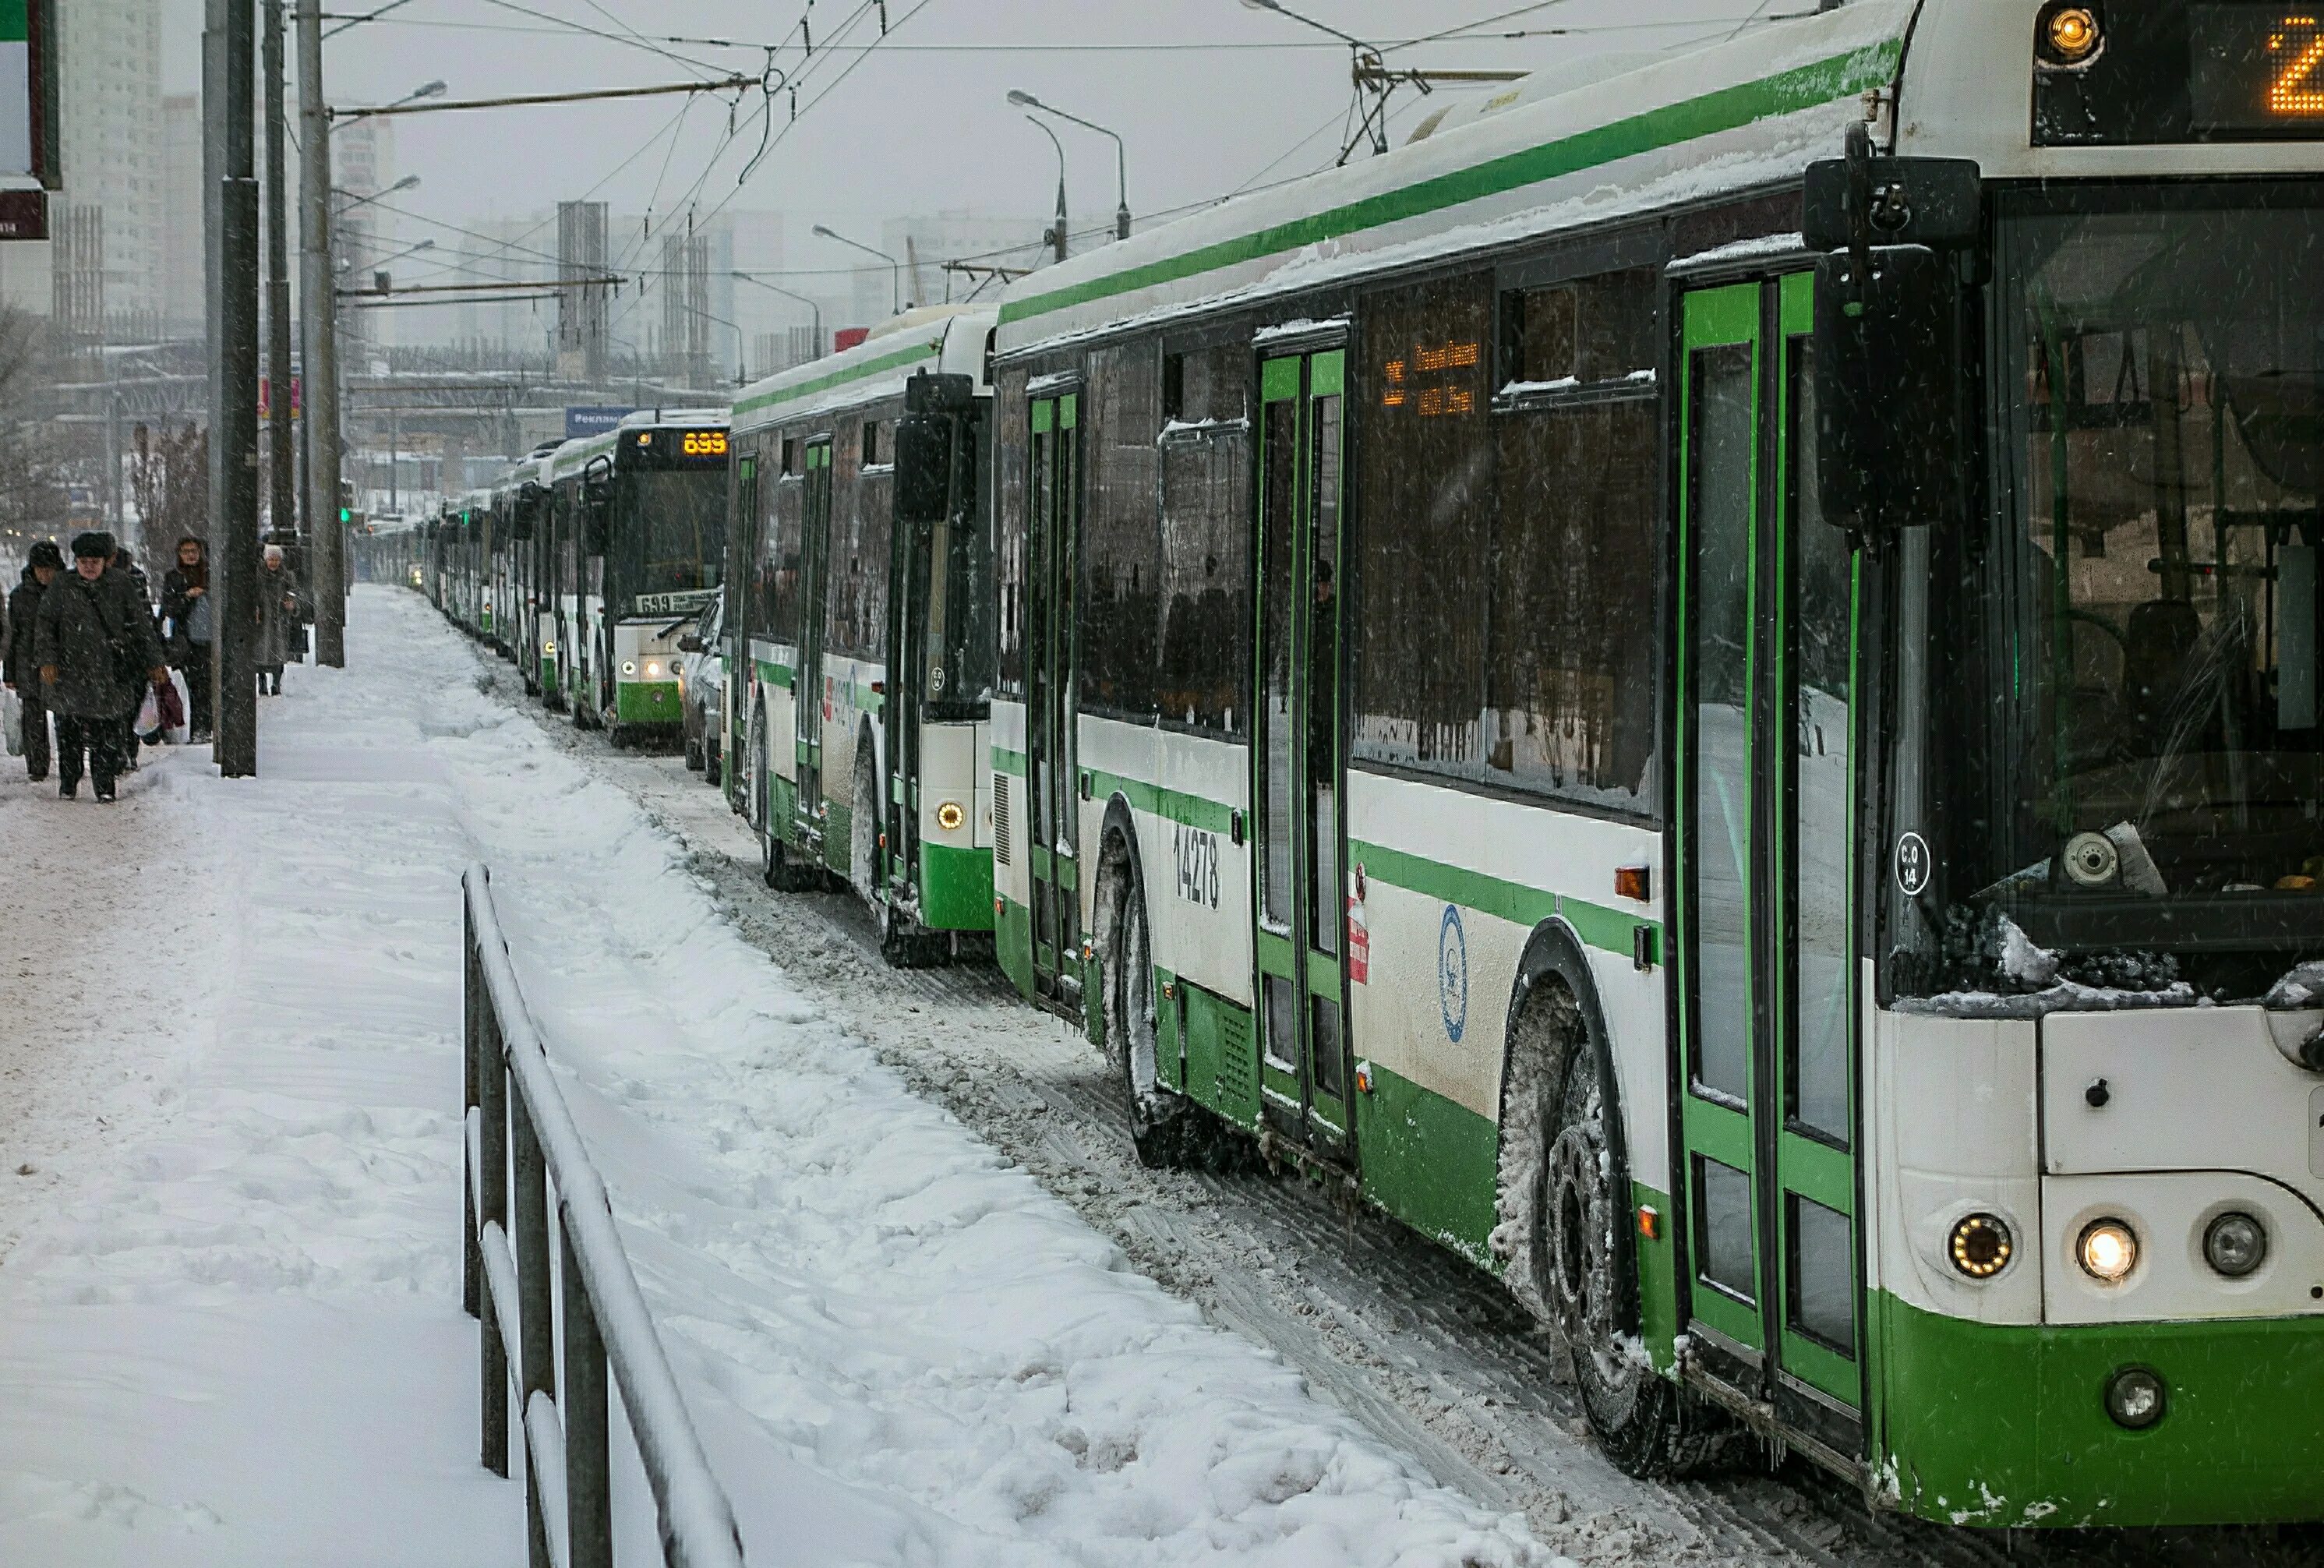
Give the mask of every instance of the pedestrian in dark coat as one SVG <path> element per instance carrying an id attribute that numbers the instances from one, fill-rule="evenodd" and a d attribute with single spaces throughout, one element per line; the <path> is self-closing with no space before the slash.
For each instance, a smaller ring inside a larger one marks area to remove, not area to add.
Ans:
<path id="1" fill-rule="evenodd" d="M 285 563 L 284 551 L 280 545 L 266 546 L 256 593 L 258 637 L 255 662 L 258 673 L 260 695 L 281 695 L 283 667 L 289 662 L 300 623 L 300 601 L 297 578 Z"/>
<path id="2" fill-rule="evenodd" d="M 34 645 L 38 610 L 45 591 L 63 571 L 62 554 L 52 540 L 42 540 L 32 545 L 22 581 L 7 599 L 7 639 L 0 647 L 0 678 L 18 696 L 22 708 L 23 753 L 31 780 L 37 783 L 47 779 L 51 761 L 48 711 Z"/>
<path id="3" fill-rule="evenodd" d="M 74 571 L 52 583 L 41 599 L 33 645 L 49 706 L 58 716 L 60 796 L 76 796 L 86 754 L 99 801 L 111 801 L 121 760 L 117 752 L 124 726 L 133 720 L 144 684 L 166 682 L 167 671 L 148 605 L 126 574 L 110 567 L 115 548 L 110 535 L 92 530 L 73 540 Z"/>
<path id="4" fill-rule="evenodd" d="M 190 701 L 189 741 L 198 745 L 210 739 L 214 647 L 215 606 L 210 595 L 209 567 L 205 541 L 189 535 L 178 541 L 177 564 L 164 576 L 161 613 L 169 628 L 167 646 L 172 662 L 184 672 Z"/>

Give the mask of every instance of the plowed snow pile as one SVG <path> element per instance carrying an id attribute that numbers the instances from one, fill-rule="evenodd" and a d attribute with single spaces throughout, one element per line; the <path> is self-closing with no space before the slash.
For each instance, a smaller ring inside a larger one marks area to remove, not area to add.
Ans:
<path id="1" fill-rule="evenodd" d="M 521 1560 L 521 1492 L 475 1466 L 474 1325 L 459 1312 L 458 872 L 469 857 L 488 861 L 522 980 L 614 1201 L 637 1270 L 756 1564 L 1549 1564 L 1517 1521 L 1492 1517 L 1309 1396 L 1294 1372 L 1131 1272 L 1111 1244 L 894 1076 L 723 924 L 676 844 L 476 687 L 471 653 L 412 595 L 359 592 L 347 673 L 293 669 L 286 698 L 268 704 L 261 782 L 226 786 L 189 754 L 147 768 L 113 816 L 0 785 L 0 836 L 28 893 L 0 912 L 0 1563 L 506 1563 Z M 625 1552 L 652 1558 L 650 1507 L 631 1471 L 617 1511 Z M 79 877 L 60 842 L 100 865 L 142 864 L 142 876 Z M 73 1094 L 32 1093 L 50 1042 Z M 161 999 L 138 978 L 185 971 Z"/>

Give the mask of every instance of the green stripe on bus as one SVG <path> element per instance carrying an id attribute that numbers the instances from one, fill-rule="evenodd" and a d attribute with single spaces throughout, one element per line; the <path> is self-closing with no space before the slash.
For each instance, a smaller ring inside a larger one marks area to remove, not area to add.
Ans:
<path id="1" fill-rule="evenodd" d="M 996 745 L 991 747 L 991 762 L 997 770 L 1021 779 L 1028 776 L 1028 769 L 1027 756 L 1021 752 Z"/>
<path id="2" fill-rule="evenodd" d="M 784 387 L 738 401 L 732 410 L 734 417 L 804 399 L 832 389 L 925 360 L 938 357 L 942 346 L 940 341 L 913 346 L 795 385 Z"/>
<path id="3" fill-rule="evenodd" d="M 787 689 L 794 685 L 794 675 L 791 667 L 760 660 L 758 664 L 759 678 L 762 683 Z"/>
<path id="4" fill-rule="evenodd" d="M 1233 808 L 1206 798 L 1096 770 L 1086 770 L 1093 795 L 1120 795 L 1136 809 L 1176 823 L 1216 833 L 1231 833 Z"/>
<path id="5" fill-rule="evenodd" d="M 1656 943 L 1660 947 L 1659 923 L 1568 895 L 1562 895 L 1452 866 L 1380 845 L 1350 840 L 1349 857 L 1363 866 L 1366 876 L 1424 896 L 1476 910 L 1528 927 L 1562 917 L 1588 946 L 1611 952 L 1631 955 L 1637 927 L 1657 931 Z"/>
<path id="6" fill-rule="evenodd" d="M 1187 253 L 1003 305 L 1001 319 L 1004 325 L 1348 236 L 1744 126 L 1759 120 L 1821 106 L 1892 81 L 1902 55 L 1902 42 L 1889 41 L 1769 77 L 1661 107 L 1497 159 Z"/>
<path id="7" fill-rule="evenodd" d="M 0 0 L 0 42 L 28 42 L 30 38 L 29 0 Z"/>

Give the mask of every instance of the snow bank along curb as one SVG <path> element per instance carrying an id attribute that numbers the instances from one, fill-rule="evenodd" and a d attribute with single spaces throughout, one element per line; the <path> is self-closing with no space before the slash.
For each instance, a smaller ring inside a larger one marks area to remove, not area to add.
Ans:
<path id="1" fill-rule="evenodd" d="M 1552 1560 L 1516 1518 L 1494 1519 L 1314 1398 L 1283 1365 L 1131 1273 L 1116 1250 L 827 1022 L 720 918 L 676 845 L 612 785 L 594 780 L 533 726 L 480 694 L 465 650 L 438 627 L 410 661 L 439 673 L 434 690 L 411 693 L 456 784 L 457 810 L 487 860 L 529 1001 L 554 1050 L 575 1116 L 613 1194 L 628 1247 L 721 1476 L 733 1494 L 752 1561 L 1518 1565 Z M 427 610 L 417 599 L 373 594 L 359 601 L 373 635 L 419 644 Z"/>

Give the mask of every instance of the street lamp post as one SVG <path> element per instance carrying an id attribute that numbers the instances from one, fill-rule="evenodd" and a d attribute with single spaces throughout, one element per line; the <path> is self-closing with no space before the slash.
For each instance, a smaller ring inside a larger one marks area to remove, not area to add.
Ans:
<path id="1" fill-rule="evenodd" d="M 1056 152 L 1059 168 L 1056 221 L 1050 236 L 1055 260 L 1060 263 L 1067 260 L 1069 234 L 1067 203 L 1065 158 L 1061 142 L 1052 128 L 1038 117 L 1028 114 L 1024 117 L 1048 137 Z"/>
<path id="2" fill-rule="evenodd" d="M 433 238 L 428 238 L 373 263 L 374 269 L 383 269 L 400 260 L 434 249 L 437 243 Z M 345 272 L 358 265 L 358 259 L 351 257 L 339 263 L 338 272 Z M 349 293 L 377 292 L 377 290 L 366 291 L 355 290 L 343 291 Z"/>
<path id="3" fill-rule="evenodd" d="M 820 358 L 825 350 L 821 308 L 818 302 L 807 297 L 769 282 L 747 272 L 734 271 L 731 275 L 737 280 L 749 282 L 807 306 L 813 313 L 814 352 L 810 358 Z"/>
<path id="4" fill-rule="evenodd" d="M 411 173 L 388 188 L 367 195 L 359 195 L 341 188 L 333 187 L 332 194 L 348 198 L 337 207 L 334 215 L 342 217 L 360 207 L 381 201 L 386 197 L 416 188 L 421 183 L 421 177 Z"/>
<path id="5" fill-rule="evenodd" d="M 826 226 L 818 224 L 813 226 L 812 232 L 815 235 L 834 241 L 883 260 L 890 265 L 892 275 L 891 303 L 899 315 L 903 308 L 900 286 L 900 263 L 888 254 L 839 234 Z"/>
<path id="6" fill-rule="evenodd" d="M 1046 104 L 1030 94 L 1013 89 L 1007 95 L 1010 106 L 1047 114 L 1109 137 L 1116 143 L 1117 152 L 1119 199 L 1116 216 L 1116 241 L 1129 239 L 1131 230 L 1131 216 L 1127 198 L 1126 169 L 1126 147 L 1121 136 L 1107 127 Z"/>

